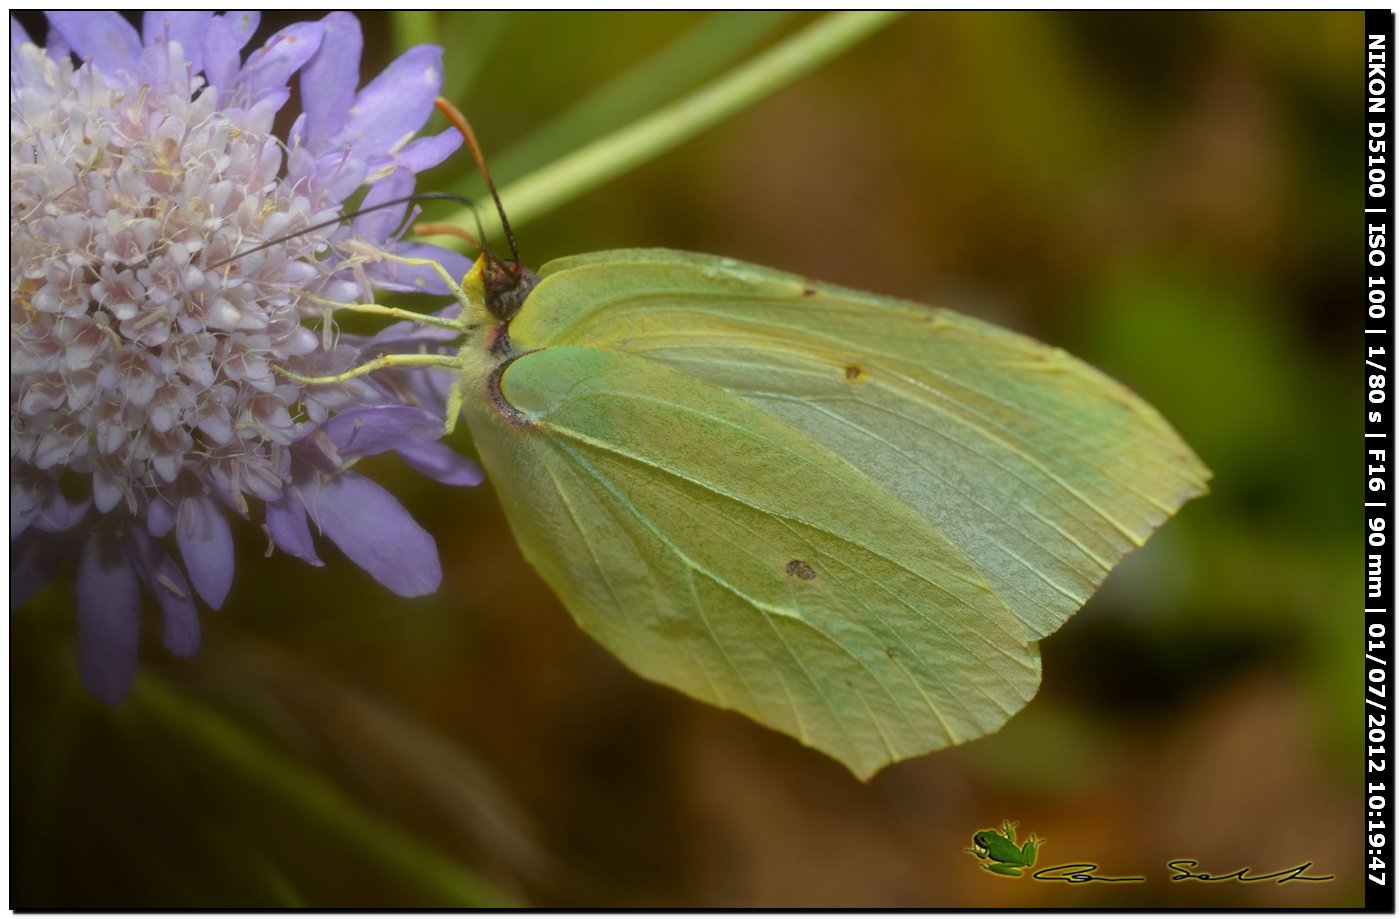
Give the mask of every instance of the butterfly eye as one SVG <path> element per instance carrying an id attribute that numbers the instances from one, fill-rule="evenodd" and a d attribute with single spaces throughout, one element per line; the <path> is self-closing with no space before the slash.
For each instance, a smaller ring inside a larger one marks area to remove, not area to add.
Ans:
<path id="1" fill-rule="evenodd" d="M 539 280 L 535 273 L 518 262 L 493 260 L 488 262 L 484 271 L 483 282 L 487 309 L 495 316 L 506 322 L 516 314 Z"/>
<path id="2" fill-rule="evenodd" d="M 488 311 L 505 322 L 515 315 L 538 281 L 538 277 L 521 263 L 517 244 L 503 205 L 476 137 L 467 119 L 450 101 L 440 97 L 434 102 L 437 108 L 461 134 L 470 151 L 485 182 L 499 214 L 501 225 L 512 257 L 509 261 L 498 258 L 487 247 L 481 246 L 488 259 L 483 281 Z"/>

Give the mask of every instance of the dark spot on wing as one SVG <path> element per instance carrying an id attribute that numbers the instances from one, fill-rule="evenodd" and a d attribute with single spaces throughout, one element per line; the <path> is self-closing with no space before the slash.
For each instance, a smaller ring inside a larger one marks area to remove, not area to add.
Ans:
<path id="1" fill-rule="evenodd" d="M 844 375 L 846 380 L 853 382 L 862 380 L 865 376 L 865 371 L 859 365 L 851 364 L 844 367 Z"/>
<path id="2" fill-rule="evenodd" d="M 788 576 L 798 578 L 804 580 L 811 580 L 817 577 L 817 572 L 806 562 L 800 559 L 793 559 L 786 564 L 785 569 Z"/>
<path id="3" fill-rule="evenodd" d="M 802 295 L 805 297 L 815 296 L 818 292 L 816 288 L 809 286 L 804 286 L 802 289 Z"/>

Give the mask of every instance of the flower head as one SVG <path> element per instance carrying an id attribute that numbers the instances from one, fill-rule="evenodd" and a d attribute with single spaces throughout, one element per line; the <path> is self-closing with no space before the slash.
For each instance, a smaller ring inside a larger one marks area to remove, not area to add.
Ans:
<path id="1" fill-rule="evenodd" d="M 47 48 L 39 48 L 12 22 L 11 299 L 11 600 L 17 605 L 75 557 L 80 673 L 90 691 L 108 701 L 122 697 L 135 671 L 141 588 L 154 595 L 164 617 L 164 643 L 174 654 L 192 654 L 200 636 L 193 596 L 220 607 L 232 583 L 234 557 L 228 515 L 261 516 L 275 546 L 318 566 L 312 524 L 383 584 L 406 597 L 433 591 L 441 578 L 435 544 L 390 494 L 348 466 L 361 455 L 395 449 L 417 469 L 451 484 L 477 483 L 480 470 L 439 443 L 441 418 L 421 407 L 413 392 L 436 383 L 391 386 L 365 377 L 342 385 L 303 386 L 295 377 L 341 373 L 359 362 L 367 341 L 333 334 L 332 305 L 372 299 L 374 286 L 444 292 L 431 274 L 364 257 L 366 247 L 436 258 L 460 276 L 467 264 L 460 256 L 394 238 L 404 207 L 364 213 L 349 225 L 315 226 L 342 216 L 346 199 L 368 185 L 362 208 L 409 194 L 417 173 L 442 161 L 461 143 L 455 132 L 417 138 L 441 84 L 441 48 L 412 48 L 357 91 L 362 36 L 356 18 L 344 12 L 285 28 L 245 58 L 240 55 L 259 22 L 256 14 L 147 13 L 140 33 L 116 13 L 51 13 Z M 287 101 L 296 75 L 305 105 L 284 142 L 273 133 L 273 118 Z M 182 565 L 166 551 L 171 533 Z"/>

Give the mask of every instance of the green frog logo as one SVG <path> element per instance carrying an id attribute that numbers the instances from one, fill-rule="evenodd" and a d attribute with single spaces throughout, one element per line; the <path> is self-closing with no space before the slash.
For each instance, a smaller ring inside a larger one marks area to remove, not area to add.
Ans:
<path id="1" fill-rule="evenodd" d="M 1032 834 L 1022 846 L 1017 848 L 1015 830 L 1017 823 L 1004 820 L 999 831 L 988 829 L 979 831 L 972 836 L 972 847 L 965 850 L 985 863 L 981 866 L 987 871 L 1008 877 L 1021 877 L 1024 869 L 1034 866 L 1039 848 L 1047 842 Z"/>

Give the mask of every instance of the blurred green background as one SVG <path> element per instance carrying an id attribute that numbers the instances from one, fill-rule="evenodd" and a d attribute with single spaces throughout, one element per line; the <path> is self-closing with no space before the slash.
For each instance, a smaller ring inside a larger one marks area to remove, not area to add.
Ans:
<path id="1" fill-rule="evenodd" d="M 205 645 L 191 661 L 174 660 L 148 634 L 139 689 L 115 710 L 88 699 L 77 686 L 70 596 L 58 586 L 11 616 L 11 907 L 420 906 L 501 902 L 570 906 L 1360 906 L 1362 877 L 1361 563 L 1358 535 L 1362 14 L 1292 13 L 912 14 L 739 118 L 517 230 L 527 262 L 615 246 L 663 246 L 712 252 L 963 311 L 1055 343 L 1122 380 L 1159 408 L 1214 471 L 1213 488 L 1128 559 L 1080 613 L 1041 645 L 1045 678 L 1038 697 L 997 735 L 886 769 L 867 785 L 795 742 L 636 678 L 584 635 L 520 557 L 490 487 L 449 491 L 386 459 L 371 470 L 438 539 L 446 575 L 441 591 L 417 601 L 398 600 L 326 545 L 324 570 L 275 555 L 255 526 L 238 527 L 239 576 L 224 611 L 204 615 Z M 766 46 L 812 17 L 776 15 L 718 24 L 702 14 L 501 14 L 443 13 L 430 32 L 447 50 L 448 90 L 473 123 L 502 186 L 569 149 L 511 149 L 639 62 L 660 68 L 629 91 L 691 88 L 730 52 Z M 1047 840 L 1039 865 L 1091 860 L 1106 874 L 1149 876 L 1147 884 L 1052 884 L 990 876 L 964 850 L 972 834 L 1009 817 Z M 1276 870 L 1311 861 L 1332 883 L 1168 883 L 1168 859 L 1197 858 L 1205 871 Z M 405 22 L 365 13 L 367 78 L 392 59 Z M 471 188 L 470 159 L 461 154 L 419 187 Z M 596 103 L 570 142 L 622 124 Z M 257 41 L 296 16 L 266 17 Z"/>

